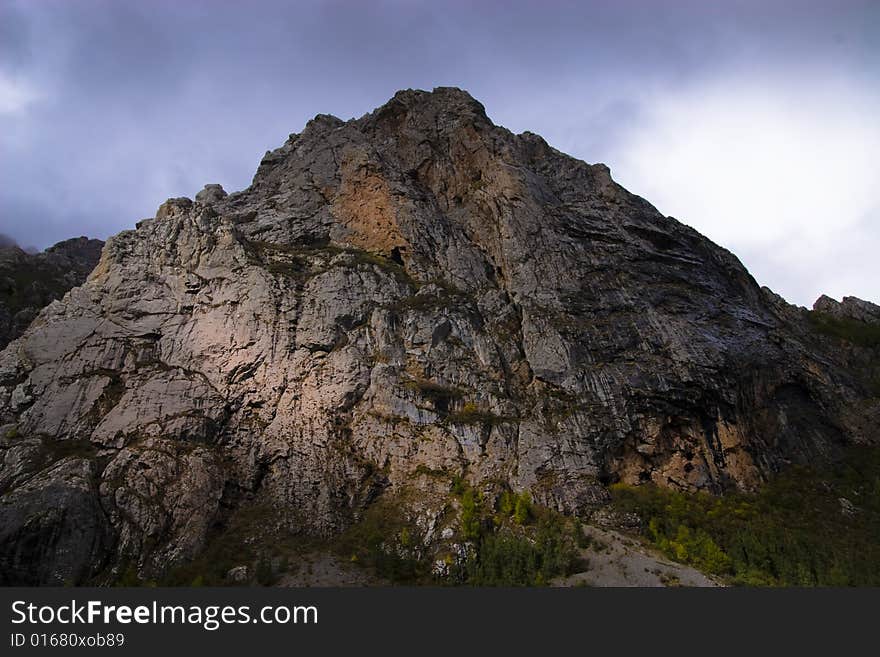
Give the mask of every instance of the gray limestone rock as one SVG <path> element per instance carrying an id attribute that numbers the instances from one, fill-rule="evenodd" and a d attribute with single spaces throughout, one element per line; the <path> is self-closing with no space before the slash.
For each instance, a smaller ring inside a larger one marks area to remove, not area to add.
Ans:
<path id="1" fill-rule="evenodd" d="M 517 135 L 491 123 L 480 103 L 456 88 L 401 92 L 375 112 L 348 122 L 321 115 L 264 157 L 249 188 L 231 195 L 209 185 L 194 199 L 169 199 L 153 217 L 110 239 L 89 281 L 45 309 L 22 337 L 0 354 L 0 422 L 12 436 L 3 444 L 0 555 L 8 583 L 96 581 L 132 563 L 141 577 L 154 577 L 198 554 L 214 530 L 253 507 L 273 510 L 263 527 L 331 537 L 384 499 L 403 499 L 430 541 L 456 475 L 482 488 L 505 485 L 557 510 L 576 514 L 604 504 L 611 481 L 642 482 L 708 492 L 754 488 L 785 465 L 832 458 L 848 442 L 877 442 L 876 403 L 831 345 L 814 335 L 805 314 L 759 286 L 734 256 L 614 182 L 606 165 L 590 165 L 560 153 L 531 133 Z M 93 455 L 52 463 L 38 453 L 46 445 L 91 445 Z"/>
<path id="2" fill-rule="evenodd" d="M 224 199 L 227 195 L 222 186 L 218 184 L 206 184 L 202 190 L 196 194 L 195 200 L 199 203 L 208 204 Z"/>
<path id="3" fill-rule="evenodd" d="M 846 296 L 839 302 L 823 294 L 814 304 L 813 310 L 827 314 L 835 317 L 851 319 L 867 323 L 880 324 L 880 306 L 856 297 Z"/>

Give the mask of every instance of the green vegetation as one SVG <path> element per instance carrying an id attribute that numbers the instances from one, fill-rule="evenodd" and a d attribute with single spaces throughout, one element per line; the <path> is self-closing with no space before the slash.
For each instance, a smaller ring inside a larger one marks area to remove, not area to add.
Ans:
<path id="1" fill-rule="evenodd" d="M 269 272 L 284 277 L 304 281 L 308 279 L 311 275 L 310 267 L 308 262 L 300 258 L 293 257 L 288 260 L 271 260 L 266 264 L 266 268 Z"/>
<path id="2" fill-rule="evenodd" d="M 848 368 L 864 386 L 868 395 L 880 399 L 880 324 L 863 322 L 853 319 L 835 316 L 821 312 L 813 311 L 808 314 L 811 327 L 816 332 L 862 349 L 856 350 L 841 350 L 845 354 L 851 352 L 847 360 Z"/>
<path id="3" fill-rule="evenodd" d="M 88 440 L 56 440 L 44 438 L 42 444 L 42 450 L 48 463 L 53 463 L 65 458 L 69 457 L 89 459 L 94 459 L 97 455 L 98 447 Z"/>
<path id="4" fill-rule="evenodd" d="M 616 485 L 611 488 L 617 510 L 637 513 L 645 522 L 644 534 L 649 541 L 671 558 L 742 585 L 792 585 L 796 586 L 833 585 L 880 585 L 880 449 L 854 448 L 842 462 L 823 470 L 794 467 L 776 477 L 759 492 L 751 495 L 738 493 L 715 497 L 704 494 L 686 494 L 650 485 L 636 487 Z"/>
<path id="5" fill-rule="evenodd" d="M 255 571 L 255 576 L 258 583 L 262 586 L 270 586 L 276 583 L 278 579 L 278 575 L 274 571 L 272 567 L 271 562 L 264 553 L 260 558 L 257 563 Z"/>
<path id="6" fill-rule="evenodd" d="M 204 550 L 192 561 L 176 566 L 156 583 L 165 586 L 228 586 L 227 573 L 233 568 L 243 565 L 253 569 L 257 583 L 264 586 L 274 585 L 286 568 L 288 557 L 305 552 L 310 546 L 307 539 L 291 535 L 278 527 L 278 513 L 276 509 L 264 504 L 251 503 L 243 506 L 221 526 L 217 527 L 209 536 Z M 128 577 L 128 581 L 137 580 L 135 575 Z"/>
<path id="7" fill-rule="evenodd" d="M 495 526 L 500 526 L 506 518 L 511 518 L 516 525 L 526 525 L 532 517 L 532 498 L 528 491 L 524 491 L 519 494 L 504 490 L 499 498 L 497 505 L 497 512 L 494 518 Z"/>
<path id="8" fill-rule="evenodd" d="M 452 409 L 453 403 L 462 399 L 468 391 L 458 387 L 420 379 L 416 379 L 405 384 L 409 388 L 417 391 L 424 397 L 431 401 L 435 410 L 444 415 L 444 421 L 450 424 L 494 426 L 496 425 L 515 421 L 515 418 L 497 415 L 488 410 L 482 408 L 475 403 L 470 401 L 463 404 L 460 408 Z"/>
<path id="9" fill-rule="evenodd" d="M 143 582 L 138 576 L 136 566 L 132 563 L 126 563 L 119 569 L 119 573 L 111 585 L 117 587 L 128 587 L 155 586 L 155 582 Z"/>
<path id="10" fill-rule="evenodd" d="M 494 426 L 515 421 L 515 418 L 497 415 L 488 410 L 482 409 L 473 402 L 466 402 L 460 410 L 450 412 L 446 419 L 449 424 Z"/>
<path id="11" fill-rule="evenodd" d="M 496 499 L 493 507 L 488 506 L 483 496 L 458 478 L 453 485 L 453 491 L 460 500 L 460 532 L 463 539 L 470 542 L 474 549 L 468 552 L 466 558 L 451 570 L 452 581 L 466 585 L 487 586 L 538 586 L 547 584 L 552 578 L 573 572 L 579 564 L 577 557 L 578 535 L 583 533 L 577 521 L 547 509 L 534 505 L 527 491 L 517 494 L 505 489 Z"/>
<path id="12" fill-rule="evenodd" d="M 368 508 L 359 522 L 352 526 L 339 537 L 335 544 L 335 551 L 352 562 L 358 563 L 371 569 L 379 576 L 394 583 L 412 583 L 427 579 L 430 566 L 416 548 L 413 537 L 420 535 L 417 527 L 400 515 L 398 505 L 388 500 L 379 500 Z"/>
<path id="13" fill-rule="evenodd" d="M 556 521 L 545 520 L 540 522 L 531 536 L 507 531 L 488 532 L 480 538 L 476 554 L 464 564 L 462 569 L 463 583 L 478 586 L 542 586 L 550 582 L 554 577 L 572 572 L 575 567 L 576 559 L 572 538 L 565 530 L 564 524 Z"/>
<path id="14" fill-rule="evenodd" d="M 480 190 L 486 187 L 487 184 L 485 180 L 481 178 L 473 179 L 470 183 L 470 188 L 471 192 Z"/>
<path id="15" fill-rule="evenodd" d="M 812 311 L 809 315 L 811 325 L 817 332 L 837 338 L 864 347 L 880 347 L 880 325 L 867 323 L 852 319 L 840 317 L 836 317 L 826 313 Z"/>
<path id="16" fill-rule="evenodd" d="M 407 297 L 404 297 L 387 305 L 387 309 L 400 313 L 408 311 L 422 312 L 451 305 L 451 299 L 443 295 L 414 294 Z"/>
<path id="17" fill-rule="evenodd" d="M 340 247 L 325 241 L 319 241 L 290 244 L 282 244 L 258 240 L 250 240 L 246 246 L 255 260 L 265 265 L 270 272 L 281 276 L 303 281 L 325 270 L 332 258 L 340 254 L 348 254 L 353 265 L 358 266 L 377 267 L 406 285 L 417 287 L 416 283 L 401 264 L 387 257 L 352 247 Z"/>
<path id="18" fill-rule="evenodd" d="M 418 282 L 408 273 L 403 265 L 390 258 L 381 255 L 358 249 L 349 248 L 344 251 L 352 255 L 355 263 L 361 265 L 365 265 L 371 267 L 376 267 L 395 278 L 401 283 L 410 287 L 418 288 Z"/>
<path id="19" fill-rule="evenodd" d="M 431 575 L 433 558 L 421 545 L 422 532 L 417 526 L 400 515 L 401 501 L 379 500 L 366 511 L 362 519 L 336 540 L 336 552 L 350 561 L 372 569 L 381 577 L 396 583 L 435 583 L 492 586 L 526 586 L 547 584 L 554 577 L 572 572 L 579 564 L 577 557 L 578 534 L 583 534 L 577 521 L 536 505 L 526 491 L 518 495 L 508 491 L 491 498 L 471 487 L 461 477 L 454 477 L 451 490 L 458 502 L 458 537 L 454 539 L 457 550 L 446 555 L 447 574 L 437 580 Z"/>
<path id="20" fill-rule="evenodd" d="M 432 401 L 435 407 L 443 409 L 447 408 L 448 404 L 463 397 L 466 391 L 454 386 L 438 383 L 422 379 L 406 382 L 406 386 L 417 391 L 426 398 Z"/>
<path id="21" fill-rule="evenodd" d="M 54 299 L 61 298 L 69 287 L 66 283 L 62 271 L 57 267 L 44 262 L 36 261 L 27 261 L 18 263 L 8 269 L 4 267 L 0 273 L 0 304 L 6 307 L 11 317 L 24 308 L 32 307 L 38 309 L 43 307 Z"/>
<path id="22" fill-rule="evenodd" d="M 531 497 L 527 491 L 524 491 L 521 495 L 517 496 L 514 507 L 513 520 L 519 525 L 526 524 L 530 518 L 532 513 L 532 504 Z"/>
<path id="23" fill-rule="evenodd" d="M 477 493 L 471 488 L 467 488 L 462 494 L 460 500 L 461 505 L 460 526 L 461 537 L 469 541 L 475 541 L 479 539 L 482 533 L 480 504 L 482 504 L 482 496 Z"/>
<path id="24" fill-rule="evenodd" d="M 640 515 L 645 539 L 673 560 L 693 565 L 732 584 L 757 586 L 880 585 L 880 448 L 857 448 L 831 468 L 794 467 L 782 473 L 755 494 L 733 493 L 721 497 L 677 492 L 652 485 L 611 487 L 616 510 Z M 287 535 L 277 522 L 277 510 L 249 504 L 223 523 L 209 539 L 205 549 L 194 561 L 176 568 L 157 583 L 165 585 L 228 585 L 226 573 L 235 566 L 248 565 L 258 583 L 271 586 L 287 568 L 288 560 L 314 550 L 332 550 L 340 557 L 369 569 L 392 583 L 432 583 L 492 586 L 532 586 L 548 584 L 553 578 L 585 569 L 577 560 L 578 550 L 590 543 L 577 521 L 536 504 L 528 492 L 515 493 L 497 481 L 477 490 L 460 477 L 454 477 L 451 488 L 452 500 L 439 525 L 457 527 L 457 534 L 448 542 L 443 575 L 432 575 L 437 554 L 422 544 L 423 530 L 400 510 L 410 507 L 402 497 L 375 500 L 356 523 L 331 543 Z M 116 582 L 131 585 L 140 583 L 133 568 L 122 568 Z M 442 470 L 422 470 L 431 477 L 448 477 Z M 594 541 L 594 550 L 608 549 Z"/>
<path id="25" fill-rule="evenodd" d="M 324 264 L 313 259 L 317 256 L 324 255 L 326 260 L 341 251 L 326 244 L 305 244 L 287 245 L 261 241 L 249 241 L 247 247 L 256 261 L 262 263 L 270 273 L 302 283 L 323 270 Z"/>
<path id="26" fill-rule="evenodd" d="M 425 292 L 413 294 L 390 303 L 386 307 L 390 310 L 401 313 L 409 311 L 424 312 L 438 308 L 471 307 L 475 302 L 473 296 L 459 289 L 443 279 L 435 278 L 428 280 L 418 281 L 412 280 L 413 287 L 421 290 L 427 286 L 434 286 L 435 289 Z"/>

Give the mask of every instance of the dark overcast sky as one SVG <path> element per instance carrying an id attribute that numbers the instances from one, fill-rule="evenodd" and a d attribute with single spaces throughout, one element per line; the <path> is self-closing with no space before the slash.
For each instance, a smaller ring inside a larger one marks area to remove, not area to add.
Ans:
<path id="1" fill-rule="evenodd" d="M 151 214 L 166 197 L 195 194 L 205 182 L 220 182 L 229 192 L 247 186 L 264 151 L 276 147 L 318 112 L 349 118 L 371 111 L 400 89 L 458 85 L 479 98 L 496 124 L 542 134 L 551 144 L 589 162 L 606 161 L 618 182 L 737 253 L 758 279 L 796 303 L 809 304 L 821 293 L 857 295 L 880 303 L 880 119 L 880 1 L 748 1 L 468 2 L 260 2 L 44 0 L 0 0 L 0 230 L 25 245 L 44 246 L 80 233 L 104 238 Z"/>

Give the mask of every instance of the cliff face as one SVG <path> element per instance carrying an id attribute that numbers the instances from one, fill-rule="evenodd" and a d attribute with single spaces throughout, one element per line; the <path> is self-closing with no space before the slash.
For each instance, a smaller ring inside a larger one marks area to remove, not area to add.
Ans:
<path id="1" fill-rule="evenodd" d="M 38 254 L 30 254 L 13 245 L 0 246 L 0 350 L 23 333 L 42 308 L 63 296 L 68 290 L 83 283 L 88 275 L 98 262 L 103 245 L 102 241 L 80 237 L 61 242 Z"/>
<path id="2" fill-rule="evenodd" d="M 246 505 L 265 504 L 280 529 L 327 536 L 339 531 L 377 500 L 393 497 L 417 520 L 429 545 L 444 527 L 450 477 L 461 476 L 478 487 L 528 489 L 541 504 L 576 514 L 604 501 L 609 481 L 642 482 L 719 493 L 729 488 L 752 488 L 789 463 L 832 458 L 843 444 L 877 441 L 878 401 L 862 375 L 846 367 L 832 339 L 815 331 L 808 316 L 757 285 L 735 257 L 616 184 L 605 165 L 589 165 L 554 150 L 535 134 L 516 135 L 489 122 L 480 103 L 457 89 L 401 92 L 374 113 L 349 122 L 321 115 L 263 159 L 249 189 L 230 195 L 210 184 L 194 199 L 169 199 L 153 217 L 110 239 L 89 281 L 43 311 L 24 336 L 0 354 L 0 424 L 4 424 L 0 474 L 0 553 L 4 583 L 84 581 L 128 562 L 149 577 L 200 552 L 208 535 Z"/>

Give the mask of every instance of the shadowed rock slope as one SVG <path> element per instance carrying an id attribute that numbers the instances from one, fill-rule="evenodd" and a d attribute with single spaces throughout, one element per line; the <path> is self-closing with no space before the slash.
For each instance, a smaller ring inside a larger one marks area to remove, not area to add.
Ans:
<path id="1" fill-rule="evenodd" d="M 61 297 L 73 287 L 81 285 L 97 263 L 104 243 L 98 240 L 81 237 L 63 241 L 38 254 L 27 253 L 13 244 L 0 245 L 0 350 L 23 333 L 42 308 Z"/>
<path id="2" fill-rule="evenodd" d="M 757 284 L 733 255 L 614 183 L 605 165 L 590 165 L 562 154 L 531 133 L 516 135 L 491 123 L 480 104 L 459 89 L 443 88 L 431 92 L 403 91 L 372 114 L 347 122 L 321 114 L 262 160 L 250 188 L 231 195 L 211 184 L 193 199 L 170 199 L 149 219 L 109 240 L 89 281 L 43 311 L 24 336 L 0 354 L 0 423 L 4 424 L 0 474 L 0 560 L 3 583 L 100 582 L 125 564 L 148 578 L 191 558 L 241 509 L 272 508 L 271 528 L 326 537 L 341 531 L 377 501 L 392 499 L 417 524 L 426 547 L 450 536 L 449 480 L 459 476 L 481 490 L 529 490 L 536 502 L 569 513 L 582 513 L 606 500 L 606 484 L 617 480 L 715 492 L 753 488 L 787 464 L 833 458 L 844 444 L 877 441 L 878 402 L 868 374 L 847 367 L 836 337 L 817 331 L 808 310 L 794 308 Z"/>

